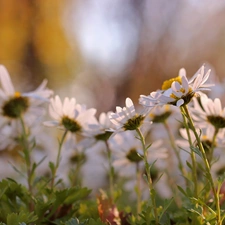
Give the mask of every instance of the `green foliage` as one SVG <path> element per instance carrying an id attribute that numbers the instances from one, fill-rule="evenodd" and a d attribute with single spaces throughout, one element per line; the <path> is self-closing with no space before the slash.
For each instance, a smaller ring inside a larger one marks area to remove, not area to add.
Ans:
<path id="1" fill-rule="evenodd" d="M 6 180 L 2 180 L 0 183 L 0 221 L 5 222 L 9 219 L 10 219 L 9 215 L 15 215 L 12 213 L 18 214 L 19 218 L 27 214 L 25 213 L 28 212 L 28 207 L 30 197 L 28 192 L 27 189 L 13 180 L 9 179 Z"/>
<path id="2" fill-rule="evenodd" d="M 87 222 L 79 222 L 79 221 L 76 217 L 75 219 L 73 218 L 65 222 L 61 222 L 60 225 L 87 225 Z"/>
<path id="3" fill-rule="evenodd" d="M 99 218 L 96 220 L 95 220 L 91 218 L 88 222 L 87 225 L 104 225 L 106 224 L 102 222 Z"/>
<path id="4" fill-rule="evenodd" d="M 12 213 L 7 215 L 7 224 L 13 225 L 17 225 L 19 224 L 23 225 L 33 223 L 31 222 L 35 222 L 37 221 L 37 217 L 38 216 L 34 215 L 34 212 L 30 213 L 26 213 L 22 211 L 19 213 Z"/>
<path id="5" fill-rule="evenodd" d="M 27 189 L 13 180 L 8 179 L 0 181 L 0 221 L 4 223 L 12 225 L 16 225 L 20 223 L 24 223 L 29 224 L 35 222 L 38 224 L 46 224 L 50 221 L 58 223 L 58 221 L 65 221 L 74 216 L 74 215 L 78 216 L 81 202 L 81 200 L 86 199 L 91 192 L 87 188 L 75 187 L 68 188 L 60 190 L 52 190 L 44 187 L 43 189 L 39 189 L 36 196 L 31 196 Z"/>
<path id="6" fill-rule="evenodd" d="M 75 105 L 75 99 L 71 100 L 67 99 L 62 103 L 58 97 L 51 101 L 50 112 L 58 117 L 57 121 L 46 124 L 60 126 L 63 130 L 63 134 L 58 140 L 58 148 L 55 162 L 49 162 L 47 174 L 37 175 L 37 169 L 45 159 L 45 155 L 36 163 L 32 154 L 36 147 L 36 136 L 32 136 L 32 127 L 26 125 L 25 113 L 30 106 L 22 101 L 26 99 L 28 104 L 29 97 L 22 97 L 21 93 L 16 92 L 14 97 L 10 96 L 3 107 L 3 116 L 9 116 L 7 126 L 14 124 L 10 119 L 16 120 L 18 126 L 15 132 L 12 126 L 13 136 L 22 164 L 21 168 L 13 167 L 26 181 L 25 186 L 9 178 L 0 181 L 0 225 L 175 225 L 223 225 L 225 218 L 224 212 L 225 192 L 225 174 L 220 174 L 216 179 L 212 170 L 217 160 L 213 155 L 214 150 L 217 146 L 217 136 L 220 128 L 224 128 L 224 115 L 219 116 L 218 124 L 215 116 L 210 117 L 213 126 L 216 124 L 212 140 L 207 140 L 204 145 L 205 134 L 201 128 L 195 126 L 187 105 L 196 93 L 191 87 L 184 77 L 179 77 L 178 83 L 174 83 L 176 89 L 181 87 L 181 99 L 184 103 L 180 108 L 183 119 L 182 126 L 186 128 L 188 148 L 184 147 L 189 157 L 184 164 L 177 143 L 170 130 L 166 120 L 172 114 L 166 110 L 163 114 L 156 116 L 152 122 L 162 123 L 167 130 L 170 144 L 169 148 L 173 149 L 175 154 L 170 154 L 167 163 L 172 168 L 157 168 L 158 159 L 150 159 L 152 143 L 146 144 L 147 137 L 153 131 L 143 132 L 142 123 L 147 115 L 136 114 L 131 100 L 127 99 L 126 107 L 122 109 L 117 108 L 116 122 L 123 123 L 124 132 L 128 130 L 136 131 L 140 146 L 135 143 L 135 148 L 129 149 L 120 163 L 125 168 L 130 162 L 137 172 L 122 179 L 114 168 L 113 157 L 109 140 L 113 132 L 101 129 L 96 136 L 97 129 L 93 134 L 96 142 L 101 141 L 105 142 L 108 160 L 109 186 L 99 190 L 97 196 L 90 196 L 91 190 L 82 186 L 82 178 L 81 167 L 86 161 L 85 151 L 78 150 L 86 141 L 83 135 L 81 124 L 76 121 L 78 117 L 85 119 L 90 116 L 93 121 L 92 114 L 75 115 L 86 111 L 84 106 L 81 111 Z M 58 171 L 64 147 L 69 145 L 64 145 L 69 133 L 75 136 L 70 140 L 76 139 L 76 144 L 80 142 L 79 148 L 75 147 L 74 156 L 68 160 L 72 165 L 72 169 L 65 176 L 69 177 L 70 184 L 65 183 L 63 179 L 58 179 Z M 168 181 L 162 184 L 162 192 L 166 187 L 173 194 L 172 198 L 162 199 L 157 190 L 160 180 L 164 177 Z M 2 73 L 1 82 L 9 80 L 3 86 L 13 88 L 6 73 Z M 126 191 L 124 187 L 129 181 L 133 182 L 135 178 L 135 184 L 133 190 Z M 214 107 L 210 106 L 211 111 L 220 111 L 220 103 L 216 100 Z M 174 91 L 170 98 L 176 97 L 174 102 L 169 102 L 173 105 L 179 101 Z M 177 180 L 176 169 L 178 169 L 183 181 Z M 206 81 L 199 76 L 197 80 L 199 84 Z M 167 81 L 166 85 L 171 85 L 177 78 Z M 96 125 L 87 123 L 88 127 L 98 129 Z M 144 187 L 147 191 L 148 197 L 144 201 Z M 136 198 L 130 198 L 132 191 L 136 194 Z M 7 92 L 5 98 L 11 91 L 1 90 L 0 86 L 0 91 Z M 125 148 L 120 140 L 121 149 Z M 176 160 L 172 159 L 173 155 L 176 155 Z M 158 151 L 161 156 L 160 149 L 154 149 Z M 73 113 L 75 118 L 70 118 Z M 37 100 L 41 101 L 41 95 Z M 162 153 L 163 158 L 167 155 Z M 182 80 L 185 85 L 183 89 Z M 68 117 L 66 110 L 69 110 Z M 187 90 L 187 95 L 183 96 Z M 163 120 L 159 119 L 164 116 Z M 177 183 L 181 183 L 180 187 Z"/>

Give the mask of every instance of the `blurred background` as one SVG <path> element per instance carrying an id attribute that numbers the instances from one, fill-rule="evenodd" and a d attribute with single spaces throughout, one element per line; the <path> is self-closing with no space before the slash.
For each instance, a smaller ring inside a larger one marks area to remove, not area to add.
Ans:
<path id="1" fill-rule="evenodd" d="M 214 1 L 210 0 L 199 1 L 195 0 L 182 1 L 178 0 L 169 1 L 165 0 L 57 0 L 22 0 L 18 1 L 12 0 L 0 0 L 0 64 L 4 64 L 8 69 L 14 83 L 17 87 L 27 91 L 34 89 L 46 77 L 49 81 L 49 87 L 61 96 L 76 97 L 79 103 L 84 103 L 91 107 L 96 107 L 99 113 L 114 110 L 116 105 L 124 105 L 125 97 L 131 97 L 136 104 L 140 94 L 147 94 L 161 87 L 162 80 L 179 75 L 178 71 L 182 67 L 186 68 L 188 77 L 192 76 L 203 63 L 208 63 L 221 80 L 225 75 L 225 1 L 221 0 Z"/>

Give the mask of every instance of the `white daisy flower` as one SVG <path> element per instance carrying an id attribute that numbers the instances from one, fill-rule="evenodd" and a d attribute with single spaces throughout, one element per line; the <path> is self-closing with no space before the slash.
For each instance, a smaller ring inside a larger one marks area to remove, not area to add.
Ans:
<path id="1" fill-rule="evenodd" d="M 69 99 L 67 96 L 62 103 L 61 98 L 60 100 L 59 96 L 55 96 L 55 98 L 50 98 L 49 112 L 50 116 L 55 120 L 50 121 L 46 121 L 45 120 L 44 125 L 52 127 L 57 127 L 61 129 L 67 130 L 73 133 L 80 132 L 84 132 L 88 130 L 89 128 L 89 124 L 96 124 L 97 122 L 95 117 L 96 109 L 92 108 L 87 110 L 85 105 L 81 105 L 76 103 L 76 99 L 74 98 Z"/>
<path id="2" fill-rule="evenodd" d="M 208 147 L 212 147 L 211 146 L 213 140 L 213 136 L 215 131 L 215 128 L 212 126 L 207 126 L 207 127 L 200 129 L 202 130 L 198 129 L 197 131 L 204 146 L 208 145 Z M 225 145 L 224 135 L 225 133 L 225 129 L 221 129 L 218 133 L 216 137 L 215 143 L 216 147 L 224 147 Z M 187 131 L 185 128 L 180 128 L 179 131 L 182 137 L 186 140 L 188 140 L 188 136 Z M 196 140 L 195 136 L 192 130 L 188 130 L 190 131 L 190 136 L 193 143 L 197 143 Z M 179 143 L 180 147 L 182 147 L 182 142 L 178 141 L 176 142 Z M 188 142 L 187 145 L 188 146 L 189 146 Z"/>
<path id="3" fill-rule="evenodd" d="M 203 65 L 198 72 L 189 80 L 187 78 L 185 69 L 180 69 L 178 77 L 165 81 L 162 86 L 161 90 L 155 91 L 157 92 L 151 92 L 149 96 L 141 95 L 139 101 L 140 104 L 146 107 L 152 107 L 156 105 L 161 105 L 170 104 L 179 107 L 185 104 L 188 104 L 193 97 L 194 97 L 196 93 L 201 93 L 201 91 L 206 90 L 210 90 L 210 87 L 214 85 L 210 84 L 205 84 L 208 79 L 210 73 L 210 69 L 205 74 L 204 67 Z"/>
<path id="4" fill-rule="evenodd" d="M 109 116 L 112 112 L 105 113 L 103 111 L 99 116 L 99 120 L 95 120 L 98 122 L 94 124 L 94 123 L 88 125 L 89 128 L 85 134 L 85 136 L 83 140 L 79 142 L 79 144 L 81 147 L 86 149 L 91 147 L 98 142 L 106 142 L 110 138 L 113 133 L 114 128 L 115 130 L 115 125 L 113 124 L 109 118 Z"/>
<path id="5" fill-rule="evenodd" d="M 219 158 L 221 154 L 221 150 L 223 150 L 225 146 L 224 135 L 225 137 L 225 129 L 220 129 L 217 134 L 216 132 L 216 137 L 214 137 L 215 133 L 215 128 L 212 126 L 208 126 L 206 127 L 201 129 L 197 129 L 199 136 L 209 161 L 211 162 L 214 157 Z M 188 153 L 190 150 L 190 143 L 189 145 L 187 130 L 184 128 L 180 128 L 179 131 L 183 139 L 177 139 L 176 142 L 178 146 L 182 149 L 186 150 Z M 194 146 L 197 145 L 197 142 L 194 134 L 192 130 L 189 130 L 191 140 Z M 184 161 L 188 160 L 187 158 L 183 158 Z"/>
<path id="6" fill-rule="evenodd" d="M 199 99 L 195 98 L 194 99 L 194 105 L 190 109 L 193 115 L 193 119 L 197 122 L 196 123 L 199 127 L 203 127 L 207 126 L 207 124 L 213 125 L 215 129 L 220 129 L 225 128 L 225 108 L 222 108 L 221 102 L 220 99 L 216 98 L 213 100 L 209 98 L 205 95 L 202 95 Z"/>
<path id="7" fill-rule="evenodd" d="M 163 122 L 167 121 L 174 111 L 172 107 L 169 105 L 164 105 L 162 106 L 157 106 L 153 108 L 152 109 L 149 114 L 148 119 L 154 123 L 165 123 Z"/>
<path id="8" fill-rule="evenodd" d="M 98 142 L 98 140 L 102 141 L 106 141 L 110 137 L 113 132 L 112 130 L 116 129 L 115 128 L 115 126 L 109 118 L 112 112 L 111 111 L 107 113 L 102 112 L 99 116 L 99 119 L 97 124 L 90 124 L 89 126 L 90 130 L 89 134 L 90 136 L 95 138 Z"/>
<path id="9" fill-rule="evenodd" d="M 115 125 L 117 130 L 134 130 L 141 126 L 145 116 L 141 114 L 136 113 L 134 105 L 131 99 L 130 98 L 126 98 L 125 105 L 126 103 L 126 106 L 122 108 L 118 106 L 116 108 L 116 113 L 111 113 L 109 117 L 110 117 L 110 119 Z"/>
<path id="10" fill-rule="evenodd" d="M 114 136 L 114 137 L 110 139 L 110 148 L 112 152 L 112 155 L 115 159 L 113 165 L 120 175 L 129 177 L 134 175 L 136 170 L 136 164 L 138 164 L 143 167 L 143 171 L 144 169 L 143 152 L 141 142 L 136 138 L 135 137 L 135 133 L 132 131 L 128 131 L 126 132 L 119 133 Z M 153 142 L 149 149 L 148 150 L 148 159 L 149 163 L 151 163 L 157 159 L 163 159 L 167 157 L 167 151 L 166 149 L 162 147 L 162 140 L 158 140 L 158 141 Z"/>
<path id="11" fill-rule="evenodd" d="M 15 90 L 10 77 L 6 69 L 3 65 L 0 65 L 0 81 L 2 88 L 0 89 L 0 93 L 1 113 L 2 115 L 9 118 L 10 119 L 16 119 L 27 112 L 30 112 L 30 114 L 39 115 L 38 113 L 42 113 L 43 109 L 39 107 L 42 103 L 46 102 L 51 95 L 54 92 L 46 88 L 47 82 L 47 80 L 44 80 L 40 86 L 35 90 L 31 92 L 25 93 L 21 93 Z"/>

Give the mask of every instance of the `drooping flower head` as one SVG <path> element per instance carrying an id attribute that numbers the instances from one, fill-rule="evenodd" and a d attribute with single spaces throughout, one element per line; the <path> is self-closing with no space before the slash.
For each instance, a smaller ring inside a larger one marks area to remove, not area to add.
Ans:
<path id="1" fill-rule="evenodd" d="M 189 103 L 194 96 L 204 90 L 210 90 L 210 87 L 214 85 L 210 84 L 205 84 L 208 79 L 210 73 L 209 69 L 205 74 L 205 70 L 203 65 L 198 72 L 189 80 L 187 78 L 185 69 L 180 69 L 179 74 L 179 76 L 171 79 L 164 82 L 161 89 L 155 92 L 151 92 L 149 96 L 141 95 L 139 100 L 140 104 L 141 104 L 146 107 L 153 107 L 157 105 L 162 105 L 169 104 L 174 105 L 178 107 Z"/>
<path id="2" fill-rule="evenodd" d="M 130 98 L 126 98 L 125 105 L 126 103 L 126 106 L 122 108 L 118 106 L 116 108 L 116 113 L 111 113 L 110 115 L 110 119 L 116 126 L 117 130 L 134 130 L 141 126 L 145 116 L 141 114 L 136 113 L 134 105 L 131 99 Z"/>
<path id="3" fill-rule="evenodd" d="M 55 120 L 50 121 L 46 121 L 45 120 L 44 125 L 54 127 L 54 126 L 62 129 L 65 130 L 72 132 L 72 133 L 83 132 L 87 129 L 88 129 L 89 124 L 94 123 L 96 123 L 95 112 L 96 114 L 96 109 L 92 108 L 87 110 L 85 105 L 81 105 L 76 103 L 76 99 L 74 98 L 69 99 L 67 96 L 62 103 L 61 98 L 60 100 L 59 96 L 55 96 L 55 98 L 50 98 L 49 112 L 50 116 Z"/>

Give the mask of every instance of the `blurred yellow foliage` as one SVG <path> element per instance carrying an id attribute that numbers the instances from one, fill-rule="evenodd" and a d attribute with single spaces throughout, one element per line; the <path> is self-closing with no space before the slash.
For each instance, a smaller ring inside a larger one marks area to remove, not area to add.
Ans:
<path id="1" fill-rule="evenodd" d="M 58 78 L 63 77 L 68 77 L 71 73 L 69 65 L 70 61 L 76 54 L 70 46 L 67 39 L 63 25 L 62 18 L 67 1 L 59 0 L 22 0 L 18 1 L 12 0 L 0 0 L 0 64 L 5 64 L 9 70 L 16 74 L 26 76 L 26 71 L 28 75 L 37 78 L 39 83 L 40 78 L 46 77 L 51 80 L 52 74 Z M 32 78 L 30 82 L 34 82 Z M 59 82 L 54 79 L 57 84 Z"/>
<path id="2" fill-rule="evenodd" d="M 37 10 L 37 21 L 34 33 L 34 41 L 38 56 L 40 60 L 44 63 L 52 65 L 56 64 L 57 65 L 65 63 L 67 57 L 70 50 L 69 45 L 64 32 L 61 19 L 63 12 L 65 1 L 59 0 L 55 0 L 53 5 L 53 0 L 46 0 L 42 1 L 39 1 L 43 4 L 39 4 Z"/>
<path id="3" fill-rule="evenodd" d="M 20 4 L 15 4 L 15 0 L 6 0 L 8 1 L 1 0 L 0 3 L 0 44 L 1 48 L 0 53 L 0 60 L 14 60 L 19 61 L 24 58 L 26 44 L 29 38 L 29 29 L 30 23 L 31 11 L 30 7 L 28 3 L 30 1 L 22 0 L 20 2 Z"/>

